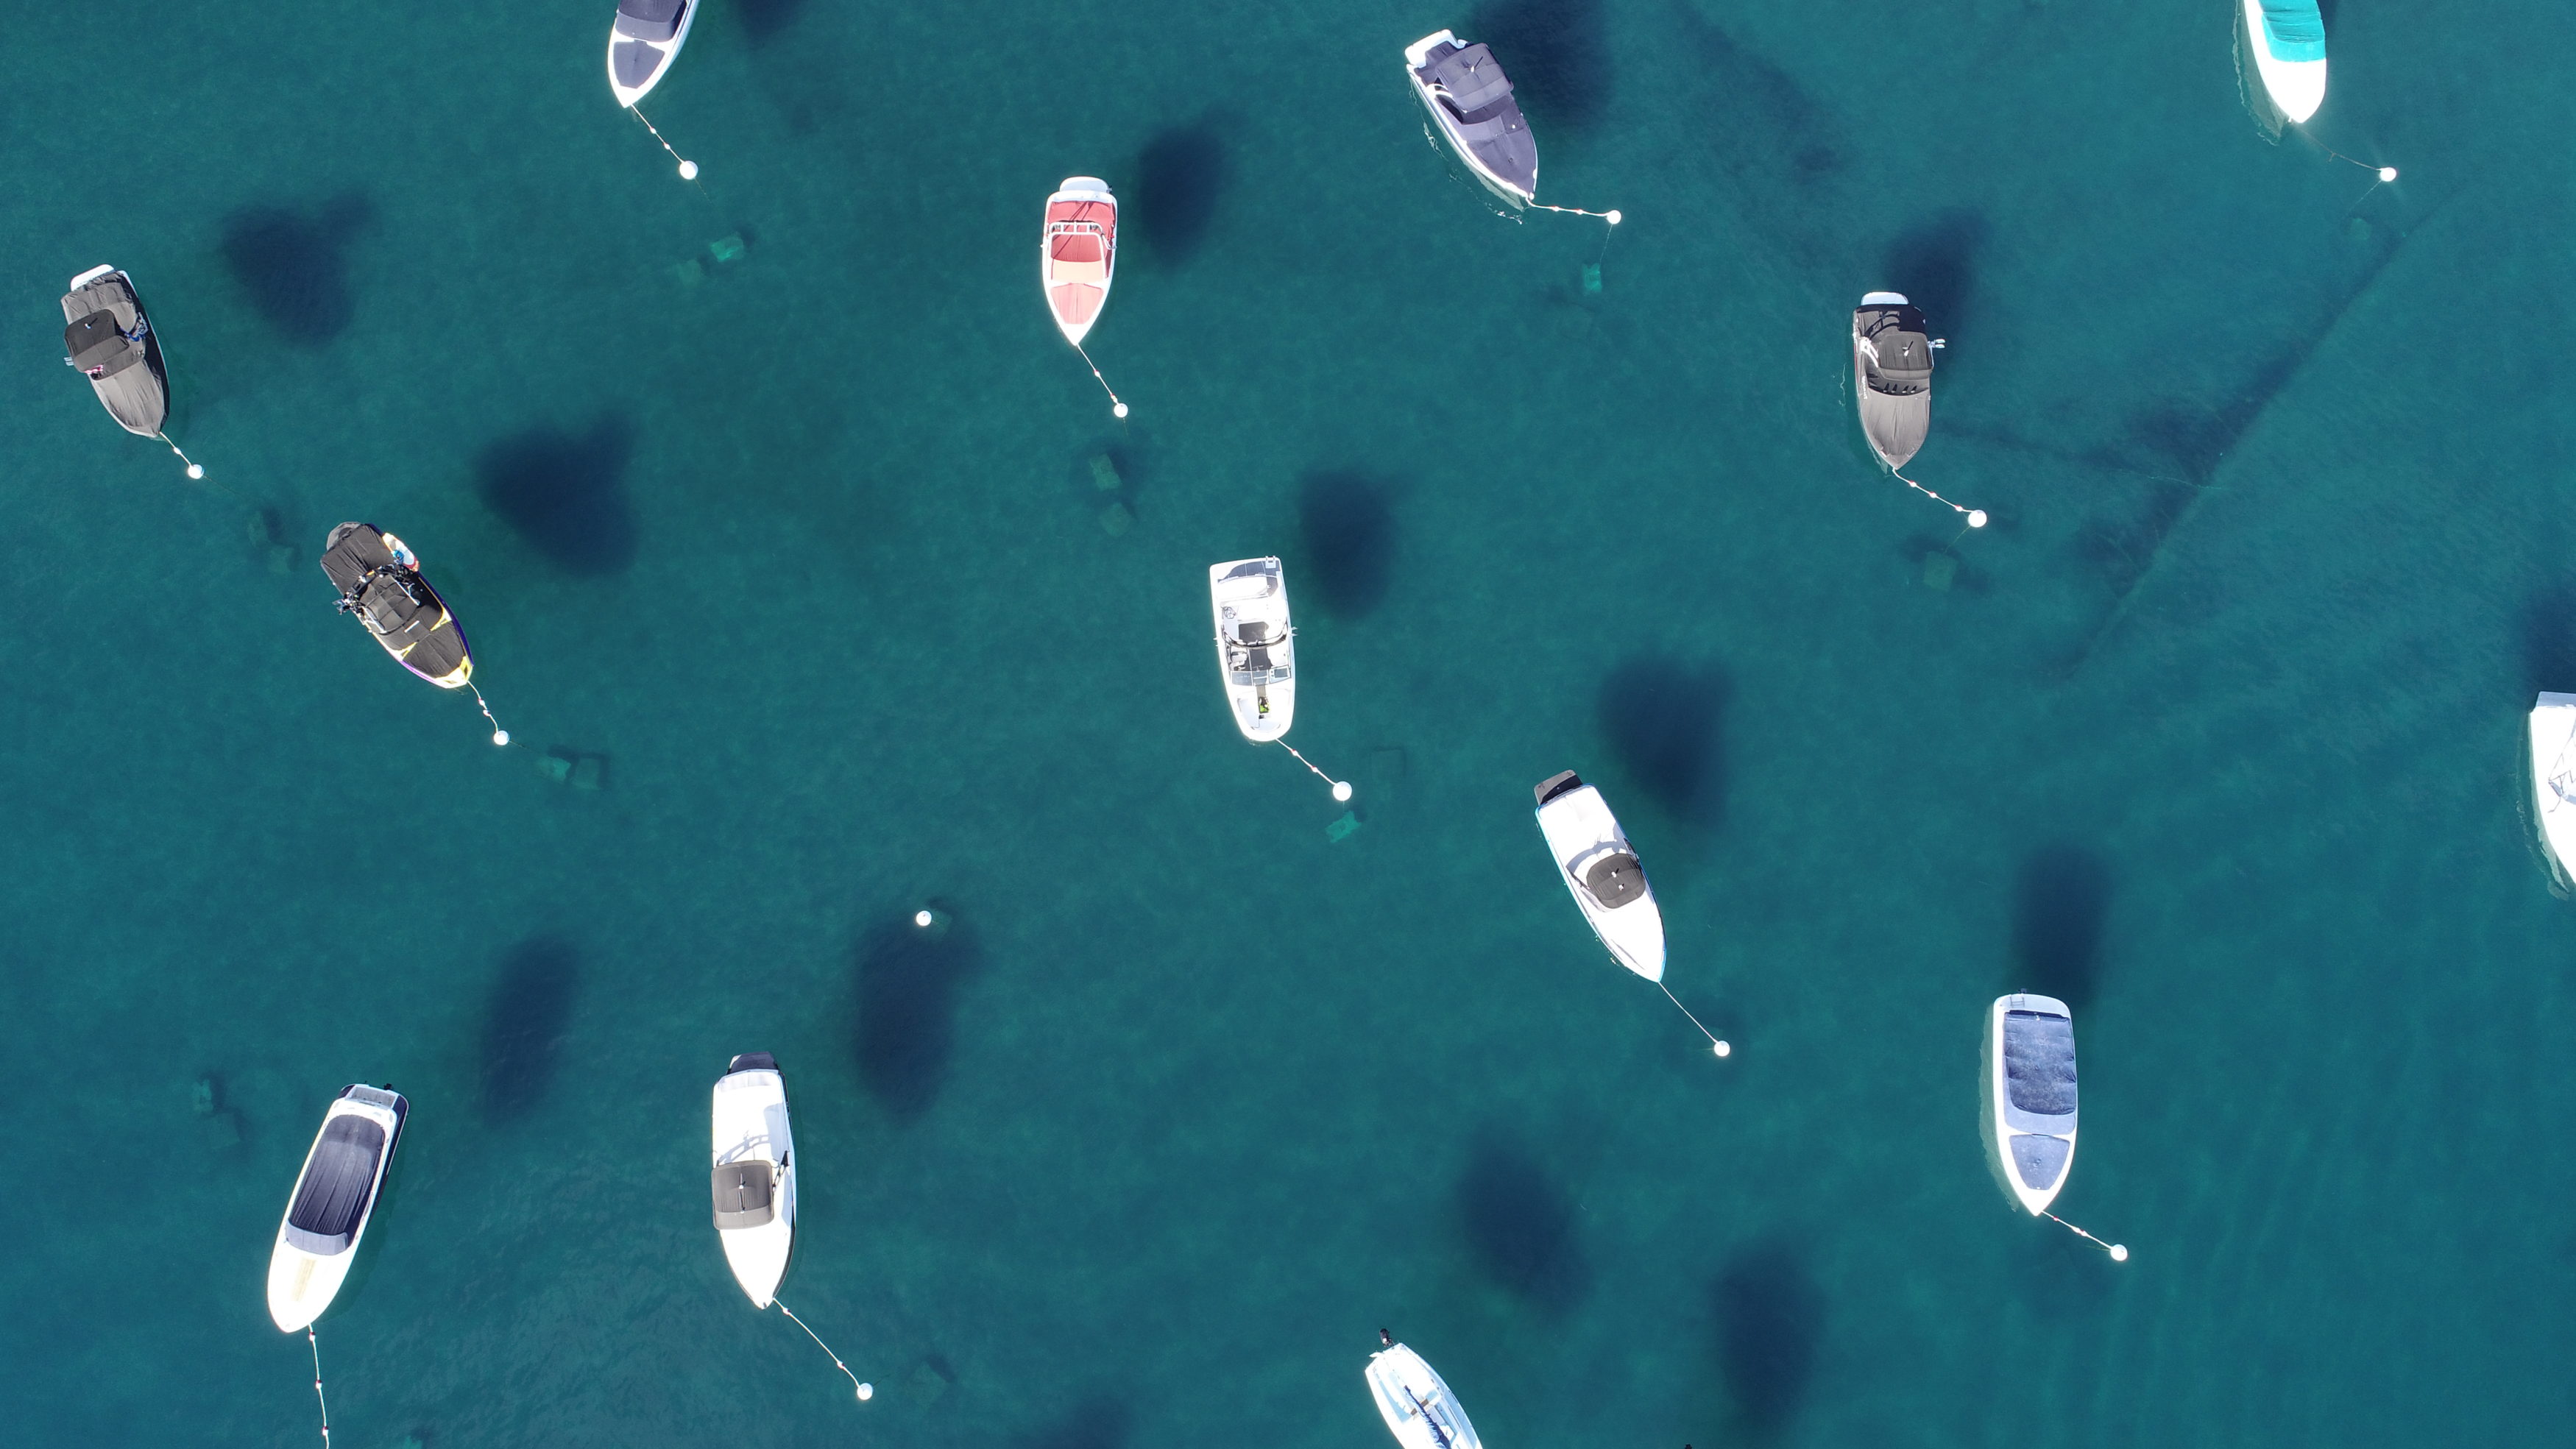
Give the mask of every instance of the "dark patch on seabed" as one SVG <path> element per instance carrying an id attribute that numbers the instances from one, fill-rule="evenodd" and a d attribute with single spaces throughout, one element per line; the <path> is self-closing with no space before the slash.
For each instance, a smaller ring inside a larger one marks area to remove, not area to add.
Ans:
<path id="1" fill-rule="evenodd" d="M 1729 781 L 1722 722 L 1733 689 L 1725 671 L 1714 663 L 1692 666 L 1666 659 L 1640 658 L 1621 663 L 1604 681 L 1598 701 L 1599 724 L 1612 752 L 1630 781 L 1654 802 L 1682 822 L 1711 827 L 1722 820 Z"/>
<path id="2" fill-rule="evenodd" d="M 857 1016 L 852 1037 L 855 1058 L 864 1087 L 895 1117 L 908 1121 L 922 1116 L 934 1103 L 946 1080 L 954 1048 L 961 992 L 981 966 L 980 950 L 969 927 L 952 918 L 924 929 L 907 918 L 873 927 L 856 947 Z"/>
<path id="3" fill-rule="evenodd" d="M 1573 131 L 1589 127 L 1606 109 L 1612 89 L 1612 69 L 1598 0 L 1504 0 L 1476 11 L 1459 37 L 1465 44 L 1486 43 L 1510 80 L 1527 119 L 1544 144 L 1544 128 L 1558 125 Z"/>
<path id="4" fill-rule="evenodd" d="M 1900 235 L 1887 249 L 1879 279 L 1862 290 L 1894 290 L 1923 311 L 1933 336 L 1952 339 L 1974 331 L 1978 253 L 1983 250 L 1990 229 L 1981 212 L 1953 207 Z"/>
<path id="5" fill-rule="evenodd" d="M 2125 616 L 2138 585 L 2153 571 L 2164 545 L 2197 508 L 2218 468 L 2393 260 L 2413 228 L 2431 215 L 2430 210 L 2405 229 L 2357 215 L 2348 223 L 2363 228 L 2369 242 L 2367 257 L 2349 282 L 2302 332 L 2278 349 L 2253 361 L 2245 386 L 2218 406 L 2168 398 L 2148 406 L 2130 418 L 2128 429 L 2133 448 L 2166 459 L 2187 480 L 2180 485 L 2150 480 L 2141 506 L 2127 518 L 2095 516 L 2079 532 L 2076 546 L 2083 561 L 2100 570 L 2112 594 L 2101 620 L 2058 672 L 2068 678 L 2081 669 Z M 2106 467 L 2132 468 L 2126 455 L 2105 459 Z"/>
<path id="6" fill-rule="evenodd" d="M 1359 619 L 1373 612 L 1388 593 L 1397 538 L 1389 486 L 1357 471 L 1330 471 L 1310 475 L 1301 487 L 1298 510 L 1304 553 L 1303 572 L 1323 606 L 1337 618 Z"/>
<path id="7" fill-rule="evenodd" d="M 635 426 L 623 413 L 609 413 L 598 418 L 581 434 L 569 434 L 550 426 L 532 429 L 491 444 L 477 457 L 478 492 L 485 504 L 542 554 L 574 574 L 595 575 L 619 572 L 632 564 L 637 548 L 637 530 L 624 479 L 634 446 Z"/>
<path id="8" fill-rule="evenodd" d="M 485 1001 L 481 1039 L 481 1106 L 486 1121 L 498 1123 L 521 1118 L 540 1103 L 552 1085 L 580 983 L 575 948 L 559 937 L 544 934 L 521 942 L 509 951 Z"/>
<path id="9" fill-rule="evenodd" d="M 2520 656 L 2523 670 L 2520 693 L 2526 699 L 2543 692 L 2576 693 L 2576 577 L 2559 581 L 2527 598 L 2519 618 Z"/>
<path id="10" fill-rule="evenodd" d="M 766 45 L 795 23 L 806 7 L 807 0 L 732 0 L 731 7 L 739 19 L 748 42 L 755 47 Z"/>
<path id="11" fill-rule="evenodd" d="M 1457 1184 L 1456 1202 L 1466 1243 L 1478 1266 L 1494 1283 L 1550 1316 L 1562 1315 L 1589 1292 L 1589 1271 L 1575 1237 L 1576 1205 L 1565 1189 L 1535 1160 L 1514 1145 L 1489 1137 L 1480 1140 Z"/>
<path id="12" fill-rule="evenodd" d="M 1725 177 L 1743 223 L 1768 239 L 1774 247 L 1804 260 L 1849 258 L 1849 246 L 1835 208 L 1835 183 L 1845 169 L 1850 149 L 1835 115 L 1809 95 L 1792 75 L 1743 46 L 1687 5 L 1674 5 L 1674 27 L 1701 71 L 1691 99 L 1703 119 L 1697 130 L 1710 139 L 1710 156 Z"/>
<path id="13" fill-rule="evenodd" d="M 1719 1366 L 1742 1428 L 1755 1440 L 1779 1437 L 1803 1406 L 1812 1380 L 1823 1331 L 1825 1303 L 1797 1248 L 1781 1239 L 1751 1245 L 1733 1256 L 1711 1288 Z"/>
<path id="14" fill-rule="evenodd" d="M 2011 954 L 2016 973 L 2007 991 L 2036 993 L 2058 998 L 2079 1012 L 2092 1002 L 2099 985 L 2112 884 L 2109 868 L 2097 855 L 2081 846 L 2059 842 L 2044 845 L 2026 854 L 2017 873 Z"/>
<path id="15" fill-rule="evenodd" d="M 1131 1440 L 1134 1415 L 1132 1409 L 1123 1401 L 1102 1397 L 1085 1401 L 1045 1427 L 1019 1440 L 1020 1449 L 1121 1449 Z"/>
<path id="16" fill-rule="evenodd" d="M 256 206 L 233 213 L 225 223 L 220 249 L 225 265 L 245 292 L 252 307 L 288 341 L 305 346 L 322 346 L 345 332 L 355 318 L 356 302 L 348 255 L 351 244 L 375 219 L 373 204 L 362 195 L 343 194 L 307 212 L 286 206 Z"/>
<path id="17" fill-rule="evenodd" d="M 1169 128 L 1156 134 L 1139 153 L 1134 211 L 1136 233 L 1156 261 L 1173 266 L 1184 264 L 1198 251 L 1228 185 L 1230 169 L 1220 121 L 1205 117 L 1191 124 Z"/>

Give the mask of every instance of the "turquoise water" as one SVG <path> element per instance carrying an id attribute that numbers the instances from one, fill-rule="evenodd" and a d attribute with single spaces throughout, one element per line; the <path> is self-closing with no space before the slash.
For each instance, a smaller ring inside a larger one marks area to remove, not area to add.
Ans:
<path id="1" fill-rule="evenodd" d="M 2567 1035 L 2576 923 L 2528 841 L 2520 718 L 2536 688 L 2576 689 L 2576 571 L 2552 334 L 2575 169 L 2556 126 L 2565 8 L 2515 0 L 2468 31 L 2378 5 L 2332 6 L 2328 145 L 2405 169 L 2396 187 L 2259 130 L 2236 94 L 2229 3 L 2121 8 L 1968 0 L 1853 16 L 1744 5 L 910 7 L 715 0 L 649 114 L 706 172 L 694 189 L 606 94 L 607 6 L 465 0 L 414 33 L 318 5 L 30 7 L 0 55 L 0 263 L 18 318 L 0 362 L 1 761 L 0 1107 L 21 1161 L 0 1204 L 0 1414 L 26 1442 L 310 1444 L 305 1349 L 267 1323 L 260 1288 L 278 1212 L 326 1099 L 346 1081 L 394 1082 L 415 1110 L 364 1264 L 320 1334 L 341 1449 L 712 1442 L 1091 1449 L 1385 1443 L 1358 1373 L 1383 1324 L 1439 1365 L 1493 1445 L 2553 1443 L 2572 1432 Z M 741 1300 L 705 1217 L 706 1089 L 733 1052 L 769 1049 L 788 1072 L 805 1193 L 787 1300 L 881 1390 L 864 1408 L 793 1326 Z M 2088 1112 L 2064 1214 L 2135 1251 L 2125 1266 L 2003 1206 L 1975 1135 L 1977 1030 L 1994 994 L 2027 987 L 2075 1003 Z M 1587 938 L 1529 822 L 1530 784 L 1576 767 L 1622 810 L 1668 913 L 1675 992 L 1738 1046 L 1726 1063 Z M 1444 24 L 1497 45 L 1541 141 L 1541 197 L 1627 216 L 1508 223 L 1426 145 L 1397 52 Z M 1358 831 L 1290 759 L 1240 742 L 1210 676 L 1204 565 L 1266 551 L 1286 558 L 1303 625 L 1299 747 L 1359 785 Z M 337 619 L 313 557 L 344 517 L 400 532 L 468 625 L 512 750 Z M 61 281 L 100 260 L 132 270 L 171 352 L 179 437 L 228 494 L 188 487 L 158 445 L 122 436 L 54 359 Z M 1847 416 L 1847 309 L 1876 286 L 1908 290 L 1950 342 L 1920 480 L 1995 516 L 1980 534 L 1874 472 Z M 1092 351 L 1136 413 L 1123 428 L 1050 326 L 1030 273 L 1043 196 L 1083 172 L 1127 198 L 1126 264 Z M 2545 63 L 2501 72 L 2482 37 L 2500 27 Z M 901 924 L 925 900 L 958 920 L 937 944 Z"/>

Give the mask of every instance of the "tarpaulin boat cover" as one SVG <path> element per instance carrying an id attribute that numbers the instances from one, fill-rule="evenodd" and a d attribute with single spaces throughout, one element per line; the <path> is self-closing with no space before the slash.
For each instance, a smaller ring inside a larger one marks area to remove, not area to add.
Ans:
<path id="1" fill-rule="evenodd" d="M 685 0 L 620 0 L 615 30 L 620 34 L 651 41 L 667 41 L 675 36 L 685 10 Z"/>
<path id="2" fill-rule="evenodd" d="M 285 1235 L 291 1245 L 311 1253 L 328 1256 L 347 1250 L 368 1205 L 386 1138 L 381 1125 L 361 1115 L 340 1115 L 327 1122 L 296 1189 L 288 1214 Z"/>
<path id="3" fill-rule="evenodd" d="M 2040 1116 L 2067 1116 L 2077 1111 L 2077 1071 L 2071 1020 L 2061 1015 L 2012 1009 L 2005 1013 L 2003 1051 L 2008 1100 L 2015 1109 Z"/>

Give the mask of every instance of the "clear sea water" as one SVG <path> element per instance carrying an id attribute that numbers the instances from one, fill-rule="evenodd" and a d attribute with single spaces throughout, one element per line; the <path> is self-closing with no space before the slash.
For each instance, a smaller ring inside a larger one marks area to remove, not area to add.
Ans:
<path id="1" fill-rule="evenodd" d="M 2226 0 L 2146 7 L 1974 0 L 1877 7 L 1517 0 L 1490 7 L 711 3 L 649 114 L 706 172 L 692 188 L 604 86 L 605 0 L 388 9 L 99 3 L 18 7 L 0 44 L 0 417 L 0 1111 L 14 1160 L 0 1204 L 0 1419 L 14 1443 L 310 1445 L 306 1349 L 268 1324 L 260 1290 L 275 1219 L 326 1099 L 347 1081 L 393 1082 L 415 1110 L 362 1266 L 320 1333 L 340 1449 L 746 1444 L 1093 1449 L 1384 1444 L 1359 1371 L 1385 1325 L 1440 1366 L 1493 1446 L 2557 1444 L 2576 1434 L 2568 1048 L 2576 921 L 2530 841 L 2520 721 L 2535 689 L 2576 689 L 2576 585 L 2557 322 L 2576 171 L 2562 133 L 2566 7 L 2331 5 L 2327 145 L 2405 169 L 2397 186 L 2259 130 L 2238 97 Z M 864 1408 L 795 1327 L 741 1299 L 706 1217 L 706 1090 L 733 1052 L 768 1049 L 787 1069 L 804 1175 L 799 1253 L 783 1296 L 881 1390 Z M 1981 1013 L 2012 988 L 2075 1004 L 2087 1111 L 2064 1214 L 2135 1251 L 2126 1265 L 2004 1206 L 1974 1129 Z M 1571 767 L 1605 787 L 1656 880 L 1680 998 L 1737 1044 L 1727 1063 L 1587 937 L 1529 821 L 1531 783 Z M 1444 24 L 1498 46 L 1541 141 L 1542 196 L 1628 218 L 1503 220 L 1425 140 L 1398 51 Z M 1313 778 L 1230 729 L 1209 659 L 1205 564 L 1281 554 L 1303 623 L 1299 746 L 1360 786 L 1353 832 Z M 467 625 L 511 749 L 332 615 L 320 538 L 353 517 L 404 535 Z M 1873 287 L 1909 291 L 1949 340 L 1921 480 L 1995 515 L 1980 534 L 1875 472 L 1848 418 L 1847 309 Z M 55 358 L 62 280 L 101 260 L 133 272 L 170 350 L 181 439 L 221 493 L 114 426 Z M 1085 172 L 1127 199 L 1125 266 L 1092 352 L 1136 411 L 1123 427 L 1051 328 L 1030 273 L 1041 200 Z M 958 923 L 935 943 L 902 924 L 925 901 Z"/>

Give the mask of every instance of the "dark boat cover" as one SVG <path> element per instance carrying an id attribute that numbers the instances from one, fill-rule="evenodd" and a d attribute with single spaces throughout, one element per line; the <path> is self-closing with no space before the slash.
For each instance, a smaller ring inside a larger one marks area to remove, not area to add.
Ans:
<path id="1" fill-rule="evenodd" d="M 1856 390 L 1860 419 L 1872 447 L 1891 469 L 1903 468 L 1920 449 L 1928 435 L 1934 350 L 1921 311 L 1909 304 L 1867 304 L 1854 311 L 1855 360 L 1863 385 Z"/>
<path id="2" fill-rule="evenodd" d="M 727 1074 L 749 1070 L 777 1070 L 777 1065 L 773 1055 L 764 1051 L 737 1055 L 730 1060 Z"/>
<path id="3" fill-rule="evenodd" d="M 67 363 L 89 379 L 102 403 L 122 427 L 141 436 L 156 436 L 166 423 L 168 407 L 167 381 L 161 350 L 136 293 L 122 274 L 110 273 L 66 294 L 61 301 L 67 325 L 64 333 Z"/>
<path id="4" fill-rule="evenodd" d="M 1606 909 L 1617 909 L 1646 895 L 1646 882 L 1638 857 L 1625 852 L 1615 852 L 1600 859 L 1587 870 L 1583 878 L 1587 890 Z"/>
<path id="5" fill-rule="evenodd" d="M 295 1190 L 283 1234 L 290 1245 L 320 1256 L 334 1255 L 347 1250 L 366 1216 L 387 1137 L 379 1123 L 359 1115 L 339 1115 L 327 1121 Z"/>
<path id="6" fill-rule="evenodd" d="M 468 645 L 437 594 L 419 574 L 396 559 L 378 529 L 363 523 L 344 523 L 331 532 L 320 565 L 341 593 L 340 610 L 356 614 L 387 650 L 410 670 L 433 682 L 446 681 L 468 662 Z"/>
<path id="7" fill-rule="evenodd" d="M 2058 1014 L 2008 1009 L 2004 1019 L 2003 1056 L 2008 1101 L 2016 1110 L 2044 1117 L 2070 1116 L 2077 1111 L 2077 1072 L 2071 1020 Z"/>
<path id="8" fill-rule="evenodd" d="M 759 1227 L 771 1221 L 776 1214 L 773 1199 L 774 1165 L 762 1159 L 747 1159 L 714 1167 L 713 1176 L 714 1225 L 721 1230 Z"/>
<path id="9" fill-rule="evenodd" d="M 2025 1134 L 2011 1137 L 2010 1147 L 2015 1169 L 2024 1185 L 2034 1190 L 2044 1190 L 2060 1179 L 2072 1145 L 2063 1137 Z"/>
<path id="10" fill-rule="evenodd" d="M 620 0 L 615 30 L 620 34 L 642 40 L 667 41 L 676 35 L 686 8 L 685 0 Z"/>
<path id="11" fill-rule="evenodd" d="M 1582 787 L 1583 783 L 1575 771 L 1563 771 L 1538 784 L 1535 788 L 1537 803 L 1542 806 L 1558 796 Z"/>
<path id="12" fill-rule="evenodd" d="M 1454 141 L 1465 147 L 1472 162 L 1524 198 L 1534 195 L 1537 166 L 1536 143 L 1514 98 L 1512 86 L 1486 44 L 1480 42 L 1462 47 L 1443 41 L 1431 47 L 1416 74 L 1433 89 L 1433 103 L 1442 108 Z"/>

